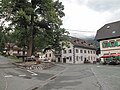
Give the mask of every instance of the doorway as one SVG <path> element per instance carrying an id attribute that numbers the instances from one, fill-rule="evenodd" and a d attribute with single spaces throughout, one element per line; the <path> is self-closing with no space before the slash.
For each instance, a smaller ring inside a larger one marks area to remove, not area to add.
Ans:
<path id="1" fill-rule="evenodd" d="M 61 62 L 60 57 L 58 57 L 58 62 Z"/>
<path id="2" fill-rule="evenodd" d="M 66 63 L 66 58 L 63 58 L 63 63 Z"/>

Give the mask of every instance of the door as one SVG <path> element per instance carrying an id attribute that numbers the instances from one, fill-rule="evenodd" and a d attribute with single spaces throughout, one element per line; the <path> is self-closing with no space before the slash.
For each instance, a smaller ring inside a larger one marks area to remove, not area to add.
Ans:
<path id="1" fill-rule="evenodd" d="M 63 63 L 66 63 L 66 58 L 63 58 Z"/>
<path id="2" fill-rule="evenodd" d="M 84 57 L 84 63 L 88 62 L 87 61 L 86 57 L 85 59 Z"/>
<path id="3" fill-rule="evenodd" d="M 61 62 L 60 57 L 58 57 L 58 62 Z"/>

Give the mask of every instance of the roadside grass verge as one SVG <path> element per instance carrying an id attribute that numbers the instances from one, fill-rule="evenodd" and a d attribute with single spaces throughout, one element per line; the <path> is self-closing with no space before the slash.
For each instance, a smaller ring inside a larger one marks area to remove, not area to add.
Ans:
<path id="1" fill-rule="evenodd" d="M 15 57 L 17 56 L 9 56 L 7 57 L 11 59 L 10 60 L 14 62 L 19 63 L 23 62 L 24 61 L 20 58 Z"/>

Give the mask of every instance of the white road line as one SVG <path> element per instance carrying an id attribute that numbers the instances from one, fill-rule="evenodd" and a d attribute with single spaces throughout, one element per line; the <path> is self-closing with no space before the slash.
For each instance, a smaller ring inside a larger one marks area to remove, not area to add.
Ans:
<path id="1" fill-rule="evenodd" d="M 29 70 L 26 70 L 32 74 L 30 75 L 39 75 Z"/>
<path id="2" fill-rule="evenodd" d="M 120 78 L 120 77 L 116 75 L 112 75 L 108 77 L 112 78 L 110 77 Z"/>
<path id="3" fill-rule="evenodd" d="M 41 85 L 41 87 L 39 88 L 41 88 L 50 82 L 51 82 L 51 80 L 57 79 L 55 78 L 64 72 L 68 70 L 68 68 L 65 68 L 65 69 L 51 77 L 47 79 L 43 85 Z"/>
<path id="4" fill-rule="evenodd" d="M 4 76 L 6 75 L 2 74 L 3 77 L 6 83 L 5 86 L 5 90 L 7 90 L 8 86 L 7 80 Z"/>
<path id="5" fill-rule="evenodd" d="M 28 90 L 32 90 L 36 87 L 37 87 L 41 88 L 47 84 L 51 81 L 57 79 L 55 78 L 64 72 L 68 70 L 68 68 L 65 68 L 65 69 L 60 72 L 59 72 L 53 76 L 49 78 L 46 80 L 45 81 L 42 85 L 37 84 L 27 89 Z"/>
<path id="6" fill-rule="evenodd" d="M 27 76 L 24 74 L 22 75 L 18 75 L 21 77 Z"/>
<path id="7" fill-rule="evenodd" d="M 5 75 L 4 77 L 8 78 L 6 77 L 10 78 L 8 77 L 14 77 L 11 75 Z"/>
<path id="8" fill-rule="evenodd" d="M 37 75 L 39 75 L 35 73 L 34 74 L 30 74 L 34 76 Z"/>
<path id="9" fill-rule="evenodd" d="M 99 67 L 101 66 L 96 66 Z"/>

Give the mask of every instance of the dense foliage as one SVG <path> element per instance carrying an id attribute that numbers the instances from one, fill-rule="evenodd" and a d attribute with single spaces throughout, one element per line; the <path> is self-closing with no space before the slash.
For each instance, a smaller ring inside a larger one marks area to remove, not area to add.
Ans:
<path id="1" fill-rule="evenodd" d="M 44 48 L 48 47 L 51 49 L 55 49 L 53 50 L 58 51 L 62 49 L 63 43 L 61 44 L 60 42 L 67 39 L 68 32 L 65 31 L 65 29 L 61 28 L 62 22 L 61 18 L 66 15 L 63 13 L 64 7 L 62 4 L 63 3 L 58 1 L 60 0 L 55 1 L 51 0 L 1 0 L 0 7 L 0 16 L 2 20 L 3 18 L 5 22 L 6 21 L 11 22 L 7 28 L 4 28 L 1 24 L 2 28 L 2 31 L 10 30 L 4 34 L 8 34 L 8 33 L 10 34 L 5 36 L 7 36 L 7 41 L 5 42 L 11 42 L 16 44 L 20 47 L 28 50 L 28 56 L 30 56 L 34 53 L 33 52 L 41 50 Z"/>

